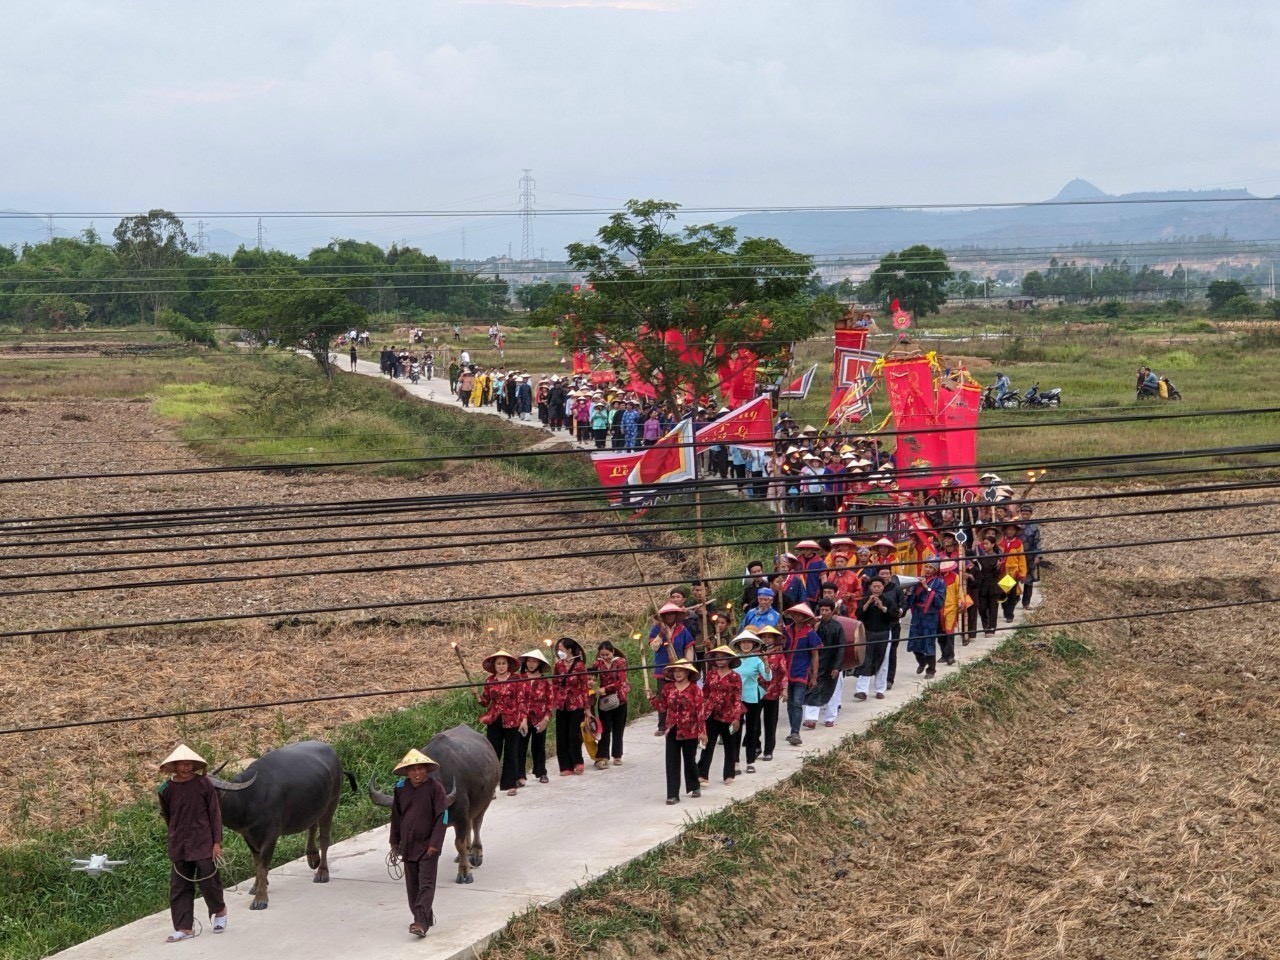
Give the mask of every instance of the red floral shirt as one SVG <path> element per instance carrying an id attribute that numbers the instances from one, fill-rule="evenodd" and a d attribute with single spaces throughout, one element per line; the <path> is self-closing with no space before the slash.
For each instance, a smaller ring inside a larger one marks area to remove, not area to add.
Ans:
<path id="1" fill-rule="evenodd" d="M 555 682 L 554 704 L 556 709 L 565 711 L 584 710 L 587 705 L 590 682 L 586 672 L 586 668 L 582 661 L 576 658 L 572 660 L 557 660 L 554 666 Z"/>
<path id="2" fill-rule="evenodd" d="M 731 724 L 738 720 L 744 709 L 741 701 L 742 691 L 741 676 L 731 669 L 723 678 L 714 670 L 709 670 L 703 682 L 703 713 L 705 718 L 712 718 L 722 723 Z"/>
<path id="3" fill-rule="evenodd" d="M 541 723 L 549 718 L 554 710 L 553 702 L 554 692 L 551 678 L 535 674 L 520 674 L 524 678 L 526 708 L 528 721 L 531 727 Z"/>
<path id="4" fill-rule="evenodd" d="M 676 738 L 681 740 L 698 739 L 705 735 L 705 724 L 702 691 L 693 683 L 689 683 L 683 691 L 678 690 L 674 683 L 667 681 L 657 695 L 650 697 L 650 702 L 654 709 L 665 714 L 667 734 L 674 729 Z"/>
<path id="5" fill-rule="evenodd" d="M 605 693 L 617 694 L 620 700 L 625 702 L 630 689 L 625 659 L 616 655 L 607 664 L 602 658 L 597 658 L 592 667 L 592 671 L 597 672 L 596 680 L 601 690 Z"/>
<path id="6" fill-rule="evenodd" d="M 482 705 L 488 708 L 481 719 L 485 724 L 500 721 L 505 729 L 518 728 L 527 715 L 525 683 L 519 681 L 517 675 L 511 674 L 506 681 L 498 680 L 493 674 L 487 677 L 481 693 L 480 701 Z"/>
<path id="7" fill-rule="evenodd" d="M 771 674 L 771 679 L 764 684 L 761 698 L 768 700 L 779 700 L 782 696 L 788 680 L 787 671 L 787 660 L 785 654 L 777 651 L 763 656 Z"/>

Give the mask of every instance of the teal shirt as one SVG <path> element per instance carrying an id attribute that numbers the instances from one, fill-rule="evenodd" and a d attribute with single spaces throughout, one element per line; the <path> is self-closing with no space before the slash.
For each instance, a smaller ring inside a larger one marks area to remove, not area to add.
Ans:
<path id="1" fill-rule="evenodd" d="M 762 656 L 753 654 L 741 657 L 741 664 L 734 670 L 740 675 L 742 683 L 742 702 L 754 704 L 760 701 L 761 693 L 760 682 L 767 682 L 772 678 L 769 670 Z"/>

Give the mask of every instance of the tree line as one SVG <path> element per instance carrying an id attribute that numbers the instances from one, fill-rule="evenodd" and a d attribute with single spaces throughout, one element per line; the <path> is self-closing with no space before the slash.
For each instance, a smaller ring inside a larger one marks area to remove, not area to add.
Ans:
<path id="1" fill-rule="evenodd" d="M 386 250 L 373 243 L 338 238 L 302 257 L 279 251 L 240 247 L 234 254 L 198 253 L 181 219 L 168 211 L 158 209 L 120 220 L 108 242 L 92 229 L 17 249 L 0 247 L 0 320 L 31 328 L 54 329 L 85 325 L 106 326 L 151 323 L 182 329 L 198 339 L 217 327 L 238 328 L 269 337 L 279 316 L 328 318 L 354 324 L 370 312 L 399 311 L 485 318 L 501 316 L 507 307 L 508 282 L 462 271 L 413 247 L 392 246 Z"/>

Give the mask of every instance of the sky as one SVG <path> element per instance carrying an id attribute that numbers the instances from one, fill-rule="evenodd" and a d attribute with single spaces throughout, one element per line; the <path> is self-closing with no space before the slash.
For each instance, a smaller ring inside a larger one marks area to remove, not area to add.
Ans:
<path id="1" fill-rule="evenodd" d="M 99 232 L 108 233 L 122 212 L 163 209 L 251 239 L 263 213 L 267 245 L 292 249 L 344 235 L 384 242 L 397 238 L 443 256 L 521 253 L 520 221 L 511 215 L 306 220 L 270 217 L 272 211 L 512 211 L 519 208 L 519 180 L 527 167 L 535 180 L 534 252 L 556 258 L 567 240 L 588 238 L 628 198 L 662 198 L 690 207 L 1008 202 L 1047 199 L 1078 176 L 1109 192 L 1242 186 L 1267 197 L 1280 192 L 1280 129 L 1272 102 L 1280 81 L 1280 6 L 1228 0 L 1214 4 L 1184 0 L 893 2 L 872 0 L 400 0 L 183 3 L 44 0 L 0 5 L 0 210 L 93 214 Z M 549 211 L 586 208 L 596 212 L 568 218 Z M 83 221 L 58 217 L 59 231 Z"/>

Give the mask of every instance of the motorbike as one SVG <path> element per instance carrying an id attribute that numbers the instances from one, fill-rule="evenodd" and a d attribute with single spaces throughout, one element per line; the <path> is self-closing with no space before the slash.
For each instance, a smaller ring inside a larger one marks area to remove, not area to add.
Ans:
<path id="1" fill-rule="evenodd" d="M 995 387 L 992 385 L 985 388 L 981 397 L 980 409 L 1016 409 L 1022 405 L 1022 398 L 1017 392 L 1011 391 L 1006 393 L 997 401 L 994 393 Z"/>
<path id="2" fill-rule="evenodd" d="M 1182 394 L 1168 378 L 1163 376 L 1158 378 L 1158 385 L 1156 389 L 1150 389 L 1141 384 L 1137 387 L 1137 400 L 1149 399 L 1182 400 Z"/>
<path id="3" fill-rule="evenodd" d="M 1022 398 L 1023 405 L 1034 407 L 1060 407 L 1062 388 L 1053 388 L 1042 393 L 1039 389 L 1038 381 L 1026 391 Z"/>

